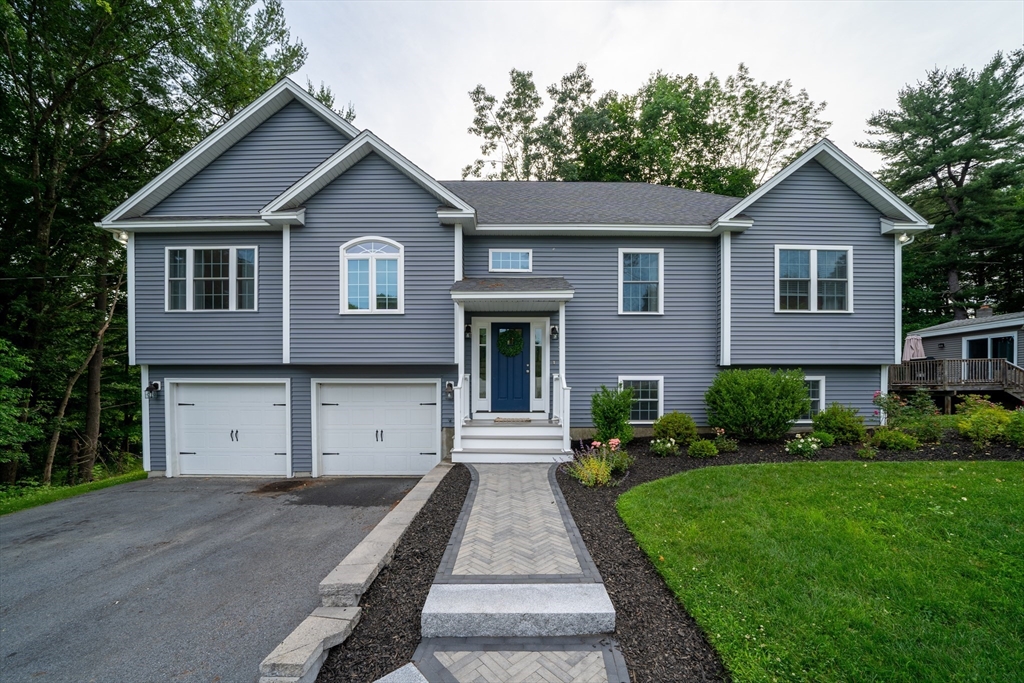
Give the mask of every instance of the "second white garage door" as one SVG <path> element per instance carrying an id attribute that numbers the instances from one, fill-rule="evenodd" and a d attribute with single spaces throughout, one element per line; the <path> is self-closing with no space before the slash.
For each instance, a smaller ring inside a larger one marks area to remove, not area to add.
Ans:
<path id="1" fill-rule="evenodd" d="M 438 387 L 436 383 L 319 383 L 317 425 L 320 475 L 418 475 L 427 473 L 440 459 L 440 419 L 438 409 Z"/>

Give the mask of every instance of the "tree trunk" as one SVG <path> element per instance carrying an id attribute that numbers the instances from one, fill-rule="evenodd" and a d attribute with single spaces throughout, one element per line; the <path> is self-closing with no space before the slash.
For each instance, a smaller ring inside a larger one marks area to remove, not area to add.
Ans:
<path id="1" fill-rule="evenodd" d="M 74 485 L 77 483 L 78 475 L 78 470 L 80 455 L 80 445 L 78 439 L 73 439 L 71 443 L 71 450 L 69 458 L 69 464 L 66 479 L 66 484 L 70 485 Z"/>
<path id="2" fill-rule="evenodd" d="M 99 446 L 101 411 L 102 370 L 104 359 L 104 350 L 103 337 L 97 340 L 96 348 L 88 367 L 85 446 L 79 466 L 79 476 L 82 482 L 90 482 Z M 97 259 L 97 267 L 100 272 L 98 279 L 95 307 L 102 314 L 106 314 L 107 302 L 107 279 L 103 273 L 106 267 L 106 259 L 102 257 Z"/>

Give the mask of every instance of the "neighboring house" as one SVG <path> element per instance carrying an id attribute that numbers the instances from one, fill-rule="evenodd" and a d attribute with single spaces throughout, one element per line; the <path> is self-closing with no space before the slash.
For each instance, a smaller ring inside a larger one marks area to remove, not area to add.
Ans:
<path id="1" fill-rule="evenodd" d="M 1021 359 L 1024 354 L 1024 312 L 993 315 L 990 306 L 980 306 L 974 318 L 953 321 L 921 329 L 913 333 L 921 337 L 926 357 L 937 359 L 1004 359 L 1010 363 L 1021 365 Z"/>
<path id="2" fill-rule="evenodd" d="M 870 420 L 872 393 L 886 388 L 887 366 L 901 361 L 901 244 L 929 224 L 825 139 L 744 200 L 638 183 L 437 182 L 369 131 L 360 131 L 288 80 L 279 83 L 101 221 L 101 226 L 120 235 L 128 248 L 130 362 L 142 366 L 145 469 L 166 474 L 338 475 L 423 473 L 449 450 L 456 461 L 554 461 L 569 455 L 570 430 L 590 427 L 590 396 L 602 385 L 634 388 L 634 423 L 647 426 L 667 410 L 685 411 L 704 424 L 703 394 L 719 369 L 734 367 L 803 368 L 817 409 L 832 401 L 854 405 Z"/>

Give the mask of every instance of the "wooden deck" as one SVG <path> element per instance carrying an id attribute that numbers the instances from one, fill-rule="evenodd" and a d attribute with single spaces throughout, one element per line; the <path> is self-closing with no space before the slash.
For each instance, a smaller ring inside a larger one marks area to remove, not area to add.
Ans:
<path id="1" fill-rule="evenodd" d="M 889 366 L 889 389 L 897 391 L 921 388 L 931 391 L 955 393 L 980 393 L 996 391 L 1004 391 L 1024 401 L 1024 369 L 1008 362 L 1004 359 L 946 359 L 942 360 L 917 360 Z"/>

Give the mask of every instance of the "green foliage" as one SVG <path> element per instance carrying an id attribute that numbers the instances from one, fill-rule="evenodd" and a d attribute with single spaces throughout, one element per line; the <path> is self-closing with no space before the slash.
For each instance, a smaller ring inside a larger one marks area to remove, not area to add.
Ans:
<path id="1" fill-rule="evenodd" d="M 864 440 L 866 436 L 866 431 L 863 424 L 863 419 L 856 413 L 860 412 L 855 408 L 846 406 L 836 403 L 832 404 L 812 417 L 815 431 L 823 431 L 833 435 L 836 444 L 845 444 L 856 443 Z"/>
<path id="2" fill-rule="evenodd" d="M 871 444 L 877 448 L 884 450 L 895 451 L 914 451 L 920 449 L 921 445 L 918 439 L 911 435 L 893 427 L 879 427 L 874 432 L 871 439 Z"/>
<path id="3" fill-rule="evenodd" d="M 726 437 L 723 434 L 715 437 L 712 441 L 719 453 L 728 453 L 737 452 L 739 449 L 739 445 L 736 440 Z"/>
<path id="4" fill-rule="evenodd" d="M 41 437 L 42 433 L 36 423 L 35 416 L 29 409 L 30 390 L 17 386 L 30 368 L 28 358 L 20 353 L 10 342 L 0 338 L 0 463 L 17 462 L 27 462 L 27 455 L 23 448 L 25 443 Z"/>
<path id="5" fill-rule="evenodd" d="M 759 441 L 771 441 L 781 439 L 800 415 L 806 412 L 810 406 L 803 373 L 798 370 L 780 370 L 773 372 L 763 367 L 749 370 L 733 369 L 720 371 L 705 394 L 704 400 L 708 410 L 708 424 L 745 439 Z"/>
<path id="6" fill-rule="evenodd" d="M 979 410 L 994 409 L 998 409 L 1002 407 L 991 401 L 989 395 L 983 395 L 969 394 L 963 396 L 961 400 L 955 408 L 955 412 L 958 416 L 969 417 Z"/>
<path id="7" fill-rule="evenodd" d="M 906 424 L 902 428 L 906 433 L 911 435 L 923 443 L 936 443 L 940 442 L 946 430 L 940 415 L 927 415 Z"/>
<path id="8" fill-rule="evenodd" d="M 621 476 L 627 472 L 630 467 L 634 464 L 635 460 L 627 451 L 617 448 L 609 448 L 603 447 L 601 451 L 600 455 L 609 465 L 611 473 L 615 476 Z"/>
<path id="9" fill-rule="evenodd" d="M 942 418 L 931 394 L 925 390 L 918 388 L 907 400 L 898 394 L 876 392 L 872 402 L 885 414 L 886 426 L 901 430 L 923 443 L 936 443 L 940 441 L 945 431 Z"/>
<path id="10" fill-rule="evenodd" d="M 815 439 L 820 443 L 822 448 L 832 448 L 835 444 L 835 437 L 830 433 L 823 431 L 813 431 L 807 436 Z"/>
<path id="11" fill-rule="evenodd" d="M 1010 444 L 1018 448 L 1024 449 L 1024 408 L 1017 408 L 1012 414 L 1004 429 L 1003 434 L 1004 439 Z"/>
<path id="12" fill-rule="evenodd" d="M 674 438 L 667 437 L 656 438 L 651 442 L 650 451 L 653 455 L 660 457 L 673 456 L 679 456 L 681 453 L 681 448 Z"/>
<path id="13" fill-rule="evenodd" d="M 971 411 L 957 423 L 957 429 L 961 435 L 971 440 L 977 447 L 982 448 L 1003 437 L 1005 429 L 1011 422 L 1012 413 L 1004 408 L 996 406 L 990 408 L 984 407 Z"/>
<path id="14" fill-rule="evenodd" d="M 816 437 L 809 435 L 805 437 L 801 434 L 797 434 L 795 438 L 787 442 L 785 446 L 786 452 L 792 455 L 797 455 L 806 458 L 814 457 L 822 447 L 822 442 Z"/>
<path id="15" fill-rule="evenodd" d="M 718 449 L 712 441 L 704 439 L 699 439 L 692 442 L 687 449 L 687 453 L 690 457 L 697 458 L 709 458 L 718 456 Z"/>
<path id="16" fill-rule="evenodd" d="M 592 421 L 596 429 L 595 440 L 605 442 L 618 438 L 624 446 L 632 440 L 634 431 L 632 426 L 629 422 L 633 396 L 633 389 L 628 387 L 610 390 L 603 384 L 598 391 L 592 395 L 591 402 Z"/>
<path id="17" fill-rule="evenodd" d="M 583 485 L 588 487 L 605 486 L 611 482 L 612 474 L 611 464 L 604 458 L 594 455 L 586 455 L 575 459 L 567 465 L 566 471 Z"/>
<path id="18" fill-rule="evenodd" d="M 877 454 L 877 450 L 869 445 L 865 445 L 860 447 L 856 450 L 856 454 L 859 458 L 868 460 L 872 460 L 876 458 Z"/>
<path id="19" fill-rule="evenodd" d="M 25 480 L 16 485 L 0 485 L 0 515 L 35 507 L 89 492 L 121 484 L 146 478 L 147 473 L 139 469 L 124 474 L 98 478 L 92 482 L 71 486 L 42 486 L 34 479 Z"/>
<path id="20" fill-rule="evenodd" d="M 693 419 L 688 414 L 673 411 L 663 415 L 653 424 L 653 433 L 656 438 L 670 438 L 684 448 L 697 437 L 697 428 Z"/>

